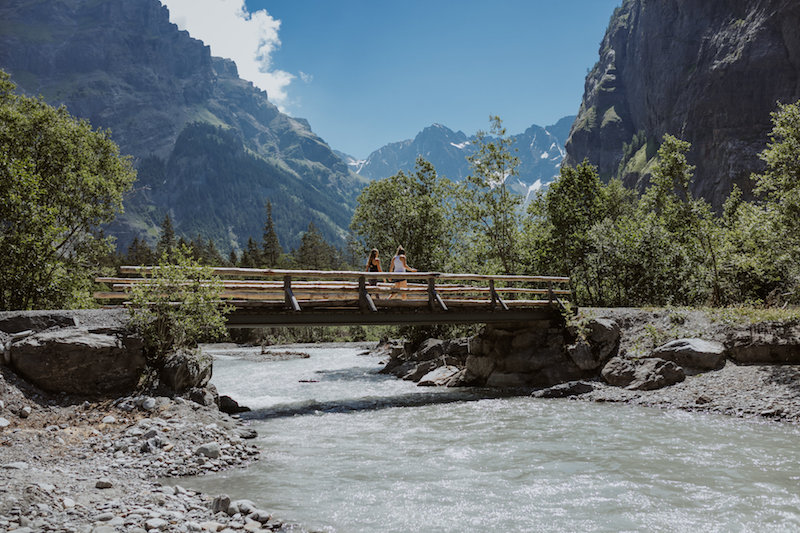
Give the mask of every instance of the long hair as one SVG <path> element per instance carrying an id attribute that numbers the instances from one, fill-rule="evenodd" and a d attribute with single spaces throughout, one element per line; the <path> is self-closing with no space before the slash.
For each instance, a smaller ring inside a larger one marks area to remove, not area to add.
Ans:
<path id="1" fill-rule="evenodd" d="M 405 255 L 405 251 L 402 245 L 398 246 L 398 247 L 395 255 L 398 256 Z"/>
<path id="2" fill-rule="evenodd" d="M 370 262 L 377 257 L 379 252 L 377 248 L 373 248 L 370 253 L 369 258 L 369 260 Z"/>

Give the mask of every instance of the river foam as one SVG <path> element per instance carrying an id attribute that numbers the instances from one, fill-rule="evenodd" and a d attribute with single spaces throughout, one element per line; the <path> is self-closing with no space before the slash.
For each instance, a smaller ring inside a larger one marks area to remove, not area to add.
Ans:
<path id="1" fill-rule="evenodd" d="M 339 532 L 478 531 L 783 531 L 800 529 L 800 452 L 797 448 L 800 432 L 794 427 L 747 422 L 725 417 L 635 407 L 522 397 L 490 398 L 466 391 L 420 389 L 412 384 L 377 374 L 378 361 L 347 348 L 310 348 L 310 359 L 261 363 L 227 358 L 216 360 L 214 382 L 221 392 L 257 409 L 253 416 L 264 458 L 248 469 L 195 479 L 188 484 L 210 492 L 250 499 L 284 519 L 298 521 L 307 527 Z"/>

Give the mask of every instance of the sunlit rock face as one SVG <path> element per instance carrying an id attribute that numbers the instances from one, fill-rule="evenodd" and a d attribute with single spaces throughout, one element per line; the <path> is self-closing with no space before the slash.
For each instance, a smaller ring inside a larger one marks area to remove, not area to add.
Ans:
<path id="1" fill-rule="evenodd" d="M 691 143 L 690 162 L 697 166 L 693 191 L 719 208 L 735 183 L 747 192 L 751 189 L 750 174 L 763 168 L 757 154 L 765 148 L 771 126 L 770 115 L 776 108 L 776 102 L 792 103 L 800 99 L 800 3 L 780 0 L 738 0 L 727 2 L 700 2 L 693 0 L 627 0 L 614 14 L 600 48 L 599 61 L 587 76 L 582 104 L 566 145 L 566 164 L 574 165 L 586 159 L 598 166 L 604 180 L 620 175 L 628 186 L 643 189 L 648 182 L 650 166 L 663 134 L 670 133 Z"/>

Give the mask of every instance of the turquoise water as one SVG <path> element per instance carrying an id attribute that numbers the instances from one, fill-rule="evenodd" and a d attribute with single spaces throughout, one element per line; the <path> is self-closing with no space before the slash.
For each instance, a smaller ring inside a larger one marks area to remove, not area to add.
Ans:
<path id="1" fill-rule="evenodd" d="M 249 468 L 181 482 L 209 493 L 250 499 L 282 519 L 298 522 L 309 528 L 339 532 L 598 531 L 800 531 L 800 433 L 793 427 L 754 423 L 725 417 L 653 410 L 628 406 L 526 398 L 485 398 L 462 391 L 421 389 L 410 383 L 374 374 L 380 366 L 375 358 L 358 355 L 357 349 L 312 347 L 309 359 L 264 363 L 237 359 L 241 351 L 218 353 L 213 381 L 220 391 L 255 409 L 253 425 L 264 453 L 261 460 Z"/>

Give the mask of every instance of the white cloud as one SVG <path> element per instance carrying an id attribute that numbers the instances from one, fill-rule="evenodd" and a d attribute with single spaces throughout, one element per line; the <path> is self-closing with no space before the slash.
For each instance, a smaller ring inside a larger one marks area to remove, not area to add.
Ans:
<path id="1" fill-rule="evenodd" d="M 313 75 L 307 73 L 302 71 L 299 71 L 298 73 L 302 81 L 307 84 L 311 83 L 313 80 Z"/>
<path id="2" fill-rule="evenodd" d="M 263 10 L 251 13 L 246 10 L 244 0 L 161 0 L 170 10 L 170 18 L 180 29 L 188 31 L 192 37 L 199 39 L 210 46 L 213 55 L 234 60 L 238 68 L 240 77 L 253 82 L 258 87 L 268 92 L 269 100 L 282 108 L 288 101 L 287 88 L 295 77 L 290 73 L 273 68 L 272 55 L 281 45 L 278 33 L 281 23 Z"/>

